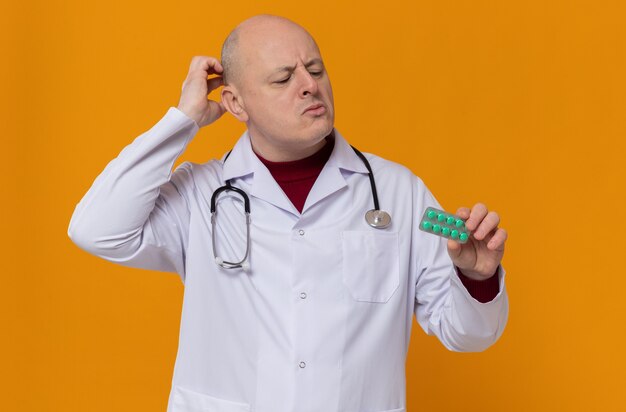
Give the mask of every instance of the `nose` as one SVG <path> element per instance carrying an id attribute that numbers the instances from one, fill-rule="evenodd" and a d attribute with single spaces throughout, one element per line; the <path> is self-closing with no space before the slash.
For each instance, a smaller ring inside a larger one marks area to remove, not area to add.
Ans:
<path id="1" fill-rule="evenodd" d="M 309 95 L 316 95 L 318 92 L 318 86 L 317 79 L 312 76 L 305 68 L 301 68 L 301 72 L 300 79 L 301 83 L 300 86 L 300 97 L 306 97 Z"/>

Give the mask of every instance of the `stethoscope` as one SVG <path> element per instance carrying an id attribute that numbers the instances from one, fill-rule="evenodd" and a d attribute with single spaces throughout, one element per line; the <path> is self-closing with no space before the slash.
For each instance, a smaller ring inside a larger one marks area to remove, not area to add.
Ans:
<path id="1" fill-rule="evenodd" d="M 249 268 L 249 264 L 248 260 L 250 245 L 250 201 L 248 196 L 243 190 L 231 185 L 229 178 L 224 185 L 215 190 L 211 198 L 210 208 L 211 216 L 213 251 L 216 263 L 220 266 L 227 269 L 241 268 L 246 272 Z M 226 261 L 217 255 L 216 246 L 216 226 L 217 214 L 216 203 L 220 194 L 226 191 L 232 191 L 238 194 L 243 198 L 246 224 L 246 250 L 243 259 L 237 262 Z M 364 164 L 367 169 L 371 186 L 374 208 L 366 212 L 365 217 L 366 222 L 372 227 L 378 229 L 383 229 L 389 226 L 391 222 L 391 218 L 388 212 L 380 210 L 376 186 L 372 170 L 368 161 L 360 151 L 351 146 L 355 152 Z M 224 163 L 232 153 L 231 149 L 224 159 Z"/>

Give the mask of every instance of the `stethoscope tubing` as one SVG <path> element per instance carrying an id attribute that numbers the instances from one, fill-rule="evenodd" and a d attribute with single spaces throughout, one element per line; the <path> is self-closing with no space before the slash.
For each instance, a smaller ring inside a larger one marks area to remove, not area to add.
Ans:
<path id="1" fill-rule="evenodd" d="M 248 196 L 245 191 L 232 185 L 229 178 L 224 185 L 215 190 L 211 198 L 210 204 L 212 235 L 212 246 L 215 262 L 222 267 L 227 269 L 242 268 L 245 270 L 249 269 L 248 259 L 250 247 L 250 201 Z M 233 191 L 240 195 L 244 201 L 244 207 L 246 218 L 246 251 L 244 257 L 238 262 L 225 261 L 217 255 L 216 246 L 216 230 L 217 210 L 216 206 L 217 200 L 220 194 L 226 191 Z M 370 163 L 363 154 L 353 146 L 352 148 L 368 170 L 368 174 L 374 205 L 374 209 L 368 211 L 365 217 L 368 224 L 373 227 L 381 230 L 390 224 L 391 219 L 388 213 L 380 210 L 377 190 L 373 173 Z M 232 152 L 232 148 L 224 158 L 224 164 Z"/>

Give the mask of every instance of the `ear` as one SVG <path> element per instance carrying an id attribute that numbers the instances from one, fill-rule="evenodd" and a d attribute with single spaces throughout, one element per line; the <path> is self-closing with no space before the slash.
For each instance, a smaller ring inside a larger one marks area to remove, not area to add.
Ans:
<path id="1" fill-rule="evenodd" d="M 242 98 L 236 87 L 231 84 L 224 86 L 221 91 L 221 100 L 224 106 L 228 112 L 232 114 L 235 118 L 242 122 L 247 122 L 248 118 L 248 115 L 244 108 Z"/>

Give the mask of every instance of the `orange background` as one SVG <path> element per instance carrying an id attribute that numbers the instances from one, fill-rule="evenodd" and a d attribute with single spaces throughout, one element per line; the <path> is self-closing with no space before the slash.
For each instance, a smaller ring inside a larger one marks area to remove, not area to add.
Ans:
<path id="1" fill-rule="evenodd" d="M 626 410 L 623 389 L 626 382 L 625 251 L 626 28 L 623 1 L 372 1 L 350 2 L 320 1 L 156 2 L 56 0 L 2 4 L 0 11 L 2 148 L 2 260 L 4 267 L 0 298 L 2 371 L 0 384 L 2 411 L 165 411 L 177 346 L 183 287 L 178 275 L 125 268 L 86 254 L 69 240 L 66 229 L 75 206 L 107 163 L 138 135 L 152 127 L 178 99 L 192 55 L 218 55 L 225 35 L 240 21 L 261 11 L 284 15 L 306 26 L 318 41 L 333 84 L 336 106 L 336 126 L 356 147 L 407 165 L 424 181 L 447 210 L 481 201 L 500 213 L 510 234 L 504 259 L 511 304 L 509 323 L 500 341 L 486 352 L 467 354 L 449 352 L 415 323 L 407 365 L 408 411 L 551 411 Z M 242 132 L 244 126 L 228 115 L 214 125 L 201 129 L 179 160 L 202 162 L 222 155 Z M 457 159 L 453 164 L 443 161 L 448 153 Z"/>

